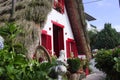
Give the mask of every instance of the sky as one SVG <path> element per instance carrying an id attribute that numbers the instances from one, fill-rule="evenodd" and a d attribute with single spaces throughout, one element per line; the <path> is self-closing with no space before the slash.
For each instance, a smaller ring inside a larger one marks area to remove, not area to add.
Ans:
<path id="1" fill-rule="evenodd" d="M 104 24 L 107 23 L 111 23 L 113 29 L 114 27 L 119 33 L 120 31 L 120 11 L 119 0 L 83 0 L 84 7 L 84 11 L 88 13 L 90 15 L 96 18 L 96 20 L 88 22 L 91 24 L 96 26 L 98 31 L 99 30 L 100 30 L 104 28 Z"/>

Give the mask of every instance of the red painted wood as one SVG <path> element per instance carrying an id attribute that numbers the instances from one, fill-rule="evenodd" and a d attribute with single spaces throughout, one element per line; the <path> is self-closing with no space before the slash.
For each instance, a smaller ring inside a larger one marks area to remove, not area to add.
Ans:
<path id="1" fill-rule="evenodd" d="M 52 46 L 51 40 L 51 36 L 49 35 L 47 35 L 47 49 L 51 50 L 52 48 L 52 47 L 51 44 Z"/>
<path id="2" fill-rule="evenodd" d="M 74 40 L 69 38 L 67 39 L 70 43 L 71 42 Z"/>
<path id="3" fill-rule="evenodd" d="M 66 40 L 66 48 L 67 58 L 68 58 L 72 57 L 70 55 L 70 44 L 69 40 Z"/>
<path id="4" fill-rule="evenodd" d="M 67 54 L 67 58 L 71 57 L 71 53 L 69 52 L 73 52 L 73 54 L 74 56 L 72 57 L 78 57 L 78 53 L 76 44 L 74 40 L 69 38 L 66 40 L 66 44 Z"/>
<path id="5" fill-rule="evenodd" d="M 64 37 L 62 36 L 64 36 L 63 32 L 63 28 L 60 28 L 58 31 L 58 38 L 59 46 L 59 50 L 63 50 L 64 48 Z"/>
<path id="6" fill-rule="evenodd" d="M 46 34 L 42 34 L 41 37 L 42 41 L 42 45 L 46 48 L 47 48 L 47 44 L 46 46 L 47 42 L 46 44 L 47 40 L 47 35 Z"/>
<path id="7" fill-rule="evenodd" d="M 47 31 L 46 30 L 42 30 L 42 34 L 47 34 Z"/>
<path id="8" fill-rule="evenodd" d="M 47 49 L 50 54 L 51 54 L 52 46 L 51 36 L 47 34 L 47 31 L 43 30 L 42 33 L 41 37 L 42 41 L 42 45 Z"/>
<path id="9" fill-rule="evenodd" d="M 58 0 L 58 2 L 57 2 L 54 0 L 54 7 L 53 7 L 55 10 L 58 6 L 60 9 L 60 11 L 59 12 L 63 14 L 64 12 L 64 0 Z"/>
<path id="10" fill-rule="evenodd" d="M 48 52 L 52 55 L 51 49 L 52 51 L 52 45 L 51 36 L 49 35 L 47 35 L 47 48 Z"/>
<path id="11" fill-rule="evenodd" d="M 64 36 L 63 32 L 64 34 L 63 30 L 64 26 L 54 21 L 50 21 L 53 23 L 53 41 L 54 51 L 57 57 L 59 57 L 59 52 L 60 50 L 64 50 Z"/>
<path id="12" fill-rule="evenodd" d="M 78 57 L 78 53 L 76 44 L 74 40 L 71 42 L 71 50 L 74 54 L 74 57 Z"/>
<path id="13" fill-rule="evenodd" d="M 59 27 L 64 28 L 64 25 L 61 24 L 55 21 L 51 20 L 51 22 L 55 25 Z"/>

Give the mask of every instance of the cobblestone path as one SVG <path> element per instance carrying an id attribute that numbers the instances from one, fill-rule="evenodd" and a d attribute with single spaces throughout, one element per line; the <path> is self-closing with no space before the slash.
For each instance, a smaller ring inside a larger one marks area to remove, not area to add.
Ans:
<path id="1" fill-rule="evenodd" d="M 105 80 L 106 75 L 102 72 L 98 70 L 95 66 L 95 62 L 93 58 L 90 62 L 90 68 L 92 69 L 92 73 L 89 75 L 87 75 L 85 79 L 82 80 Z"/>

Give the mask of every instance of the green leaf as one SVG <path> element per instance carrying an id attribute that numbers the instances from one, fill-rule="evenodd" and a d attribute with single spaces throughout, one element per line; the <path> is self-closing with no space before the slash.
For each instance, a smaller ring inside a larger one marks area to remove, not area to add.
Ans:
<path id="1" fill-rule="evenodd" d="M 5 69 L 2 67 L 0 67 L 0 76 L 4 73 Z"/>
<path id="2" fill-rule="evenodd" d="M 21 54 L 17 54 L 15 57 L 15 61 L 14 64 L 20 64 L 18 65 L 26 64 L 27 63 L 25 57 L 26 59 L 25 55 Z"/>

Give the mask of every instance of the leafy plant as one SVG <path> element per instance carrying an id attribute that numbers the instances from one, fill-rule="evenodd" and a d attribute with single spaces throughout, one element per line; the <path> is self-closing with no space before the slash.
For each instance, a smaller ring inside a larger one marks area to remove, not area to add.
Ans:
<path id="1" fill-rule="evenodd" d="M 55 64 L 53 63 L 48 63 L 50 62 L 42 63 L 37 62 L 39 61 L 33 60 L 28 60 L 26 56 L 25 57 L 25 53 L 24 49 L 25 49 L 23 45 L 19 43 L 19 46 L 17 42 L 16 44 L 15 41 L 14 41 L 16 37 L 20 32 L 19 27 L 14 23 L 7 23 L 6 26 L 2 27 L 0 27 L 0 35 L 2 35 L 3 36 L 5 40 L 4 47 L 1 51 L 0 49 L 0 79 L 3 80 L 48 80 L 51 78 L 48 76 L 50 68 Z"/>
<path id="2" fill-rule="evenodd" d="M 118 58 L 115 57 L 114 59 L 116 63 L 115 66 L 114 66 L 117 71 L 120 72 L 120 57 Z"/>
<path id="3" fill-rule="evenodd" d="M 92 50 L 95 49 L 96 39 L 98 32 L 96 28 L 97 27 L 92 28 L 94 29 L 88 30 L 88 35 L 90 43 L 90 46 Z"/>
<path id="4" fill-rule="evenodd" d="M 107 75 L 107 79 L 110 80 L 118 80 L 120 75 L 120 74 L 118 66 L 119 67 L 118 63 L 119 65 L 119 58 L 120 52 L 120 48 L 114 48 L 116 49 L 109 50 L 105 50 L 105 49 L 98 51 L 97 55 L 95 57 L 96 65 L 95 66 L 100 70 L 106 73 Z"/>
<path id="5" fill-rule="evenodd" d="M 115 63 L 114 67 L 116 70 L 116 71 L 120 72 L 120 48 L 115 48 L 114 52 L 113 50 L 114 53 L 113 53 L 115 57 L 114 58 Z"/>
<path id="6" fill-rule="evenodd" d="M 17 44 L 15 40 L 17 36 L 21 33 L 22 33 L 22 31 L 19 26 L 19 25 L 14 24 L 16 23 L 6 23 L 6 25 L 1 27 L 0 28 L 0 34 L 5 40 L 5 44 L 9 46 L 7 46 L 9 49 L 9 51 L 14 51 L 12 52 L 20 50 L 19 51 L 20 54 L 21 52 L 24 53 L 25 49 L 22 44 L 18 43 Z M 18 48 L 19 48 L 19 49 L 18 50 Z"/>
<path id="7" fill-rule="evenodd" d="M 69 70 L 72 74 L 73 73 L 77 72 L 81 65 L 81 62 L 79 58 L 70 58 L 67 60 L 68 66 L 68 72 Z"/>

